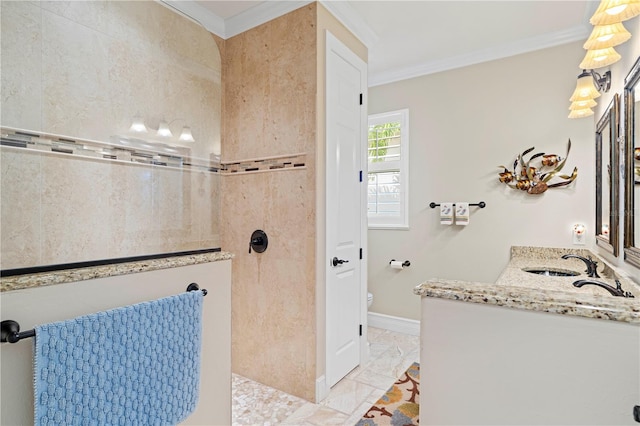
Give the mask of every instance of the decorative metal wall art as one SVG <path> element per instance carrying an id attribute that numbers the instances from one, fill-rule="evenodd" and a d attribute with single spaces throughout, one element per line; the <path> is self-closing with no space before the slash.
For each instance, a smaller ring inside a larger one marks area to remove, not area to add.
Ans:
<path id="1" fill-rule="evenodd" d="M 512 188 L 521 190 L 531 194 L 539 194 L 543 193 L 550 188 L 559 187 L 568 185 L 576 179 L 578 171 L 576 166 L 571 175 L 561 174 L 560 173 L 565 164 L 569 154 L 571 146 L 571 142 L 569 138 L 565 158 L 555 154 L 535 153 L 527 160 L 524 158 L 536 148 L 532 147 L 519 154 L 513 164 L 513 172 L 504 166 L 498 166 L 505 170 L 499 174 L 499 181 L 507 185 Z M 563 179 L 563 182 L 552 183 L 548 183 L 555 178 Z M 532 160 L 536 160 L 534 164 Z"/>

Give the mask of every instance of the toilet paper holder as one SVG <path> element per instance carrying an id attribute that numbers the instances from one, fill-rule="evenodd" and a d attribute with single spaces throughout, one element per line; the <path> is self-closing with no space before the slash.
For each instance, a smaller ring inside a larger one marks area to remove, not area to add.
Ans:
<path id="1" fill-rule="evenodd" d="M 402 267 L 407 267 L 411 265 L 409 264 L 411 264 L 409 260 L 405 260 L 402 264 Z M 390 265 L 397 260 L 393 259 L 390 259 L 392 260 L 389 263 Z"/>

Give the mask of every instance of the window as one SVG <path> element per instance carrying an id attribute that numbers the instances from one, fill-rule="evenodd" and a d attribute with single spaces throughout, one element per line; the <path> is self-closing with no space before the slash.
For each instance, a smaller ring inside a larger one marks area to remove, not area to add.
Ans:
<path id="1" fill-rule="evenodd" d="M 368 140 L 368 192 L 367 196 L 368 214 L 368 227 L 381 229 L 388 228 L 396 229 L 401 228 L 408 229 L 408 110 L 403 110 L 373 115 L 369 115 Z"/>

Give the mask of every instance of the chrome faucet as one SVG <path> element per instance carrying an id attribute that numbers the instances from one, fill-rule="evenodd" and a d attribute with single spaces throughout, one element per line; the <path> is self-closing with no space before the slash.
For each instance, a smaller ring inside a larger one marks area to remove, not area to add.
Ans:
<path id="1" fill-rule="evenodd" d="M 620 281 L 616 279 L 616 288 L 614 288 L 608 284 L 596 281 L 590 280 L 579 280 L 574 282 L 573 285 L 578 288 L 579 288 L 585 285 L 595 285 L 605 289 L 610 292 L 611 295 L 620 297 L 631 298 L 636 297 L 631 293 L 627 291 L 622 290 Z"/>
<path id="2" fill-rule="evenodd" d="M 584 261 L 587 267 L 586 271 L 588 276 L 592 278 L 600 278 L 597 272 L 597 265 L 599 264 L 590 257 L 586 258 L 578 255 L 572 254 L 566 254 L 562 256 L 562 259 L 576 258 Z"/>

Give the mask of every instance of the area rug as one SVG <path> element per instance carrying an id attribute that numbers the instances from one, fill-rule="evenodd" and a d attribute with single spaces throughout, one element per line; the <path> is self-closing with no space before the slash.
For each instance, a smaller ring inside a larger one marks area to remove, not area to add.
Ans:
<path id="1" fill-rule="evenodd" d="M 406 426 L 419 425 L 419 363 L 413 363 L 407 370 L 367 412 L 355 426 Z"/>

